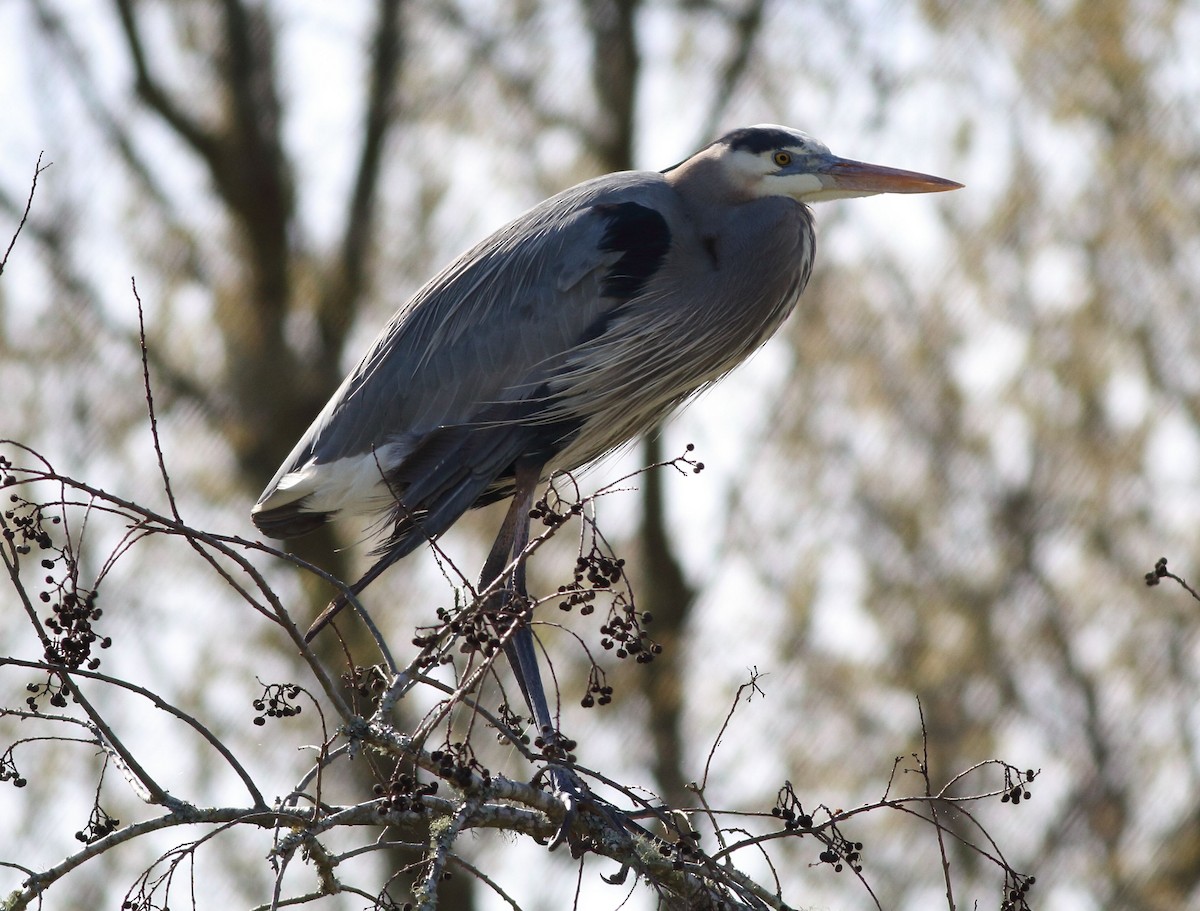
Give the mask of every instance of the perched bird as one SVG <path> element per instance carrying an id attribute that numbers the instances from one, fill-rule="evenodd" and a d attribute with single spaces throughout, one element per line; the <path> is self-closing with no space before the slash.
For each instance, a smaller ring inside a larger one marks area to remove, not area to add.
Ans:
<path id="1" fill-rule="evenodd" d="M 960 187 L 950 180 L 838 158 L 806 133 L 772 124 L 736 129 L 664 172 L 621 172 L 587 181 L 546 200 L 478 244 L 437 274 L 395 315 L 300 440 L 254 506 L 251 518 L 263 533 L 280 539 L 301 535 L 338 516 L 366 513 L 384 517 L 390 530 L 371 569 L 351 588 L 357 593 L 391 564 L 444 532 L 467 510 L 512 496 L 513 502 L 480 579 L 490 584 L 527 545 L 530 507 L 539 484 L 555 470 L 580 467 L 648 430 L 679 404 L 744 360 L 776 330 L 798 301 L 812 270 L 815 240 L 809 202 L 876 194 L 938 192 Z M 510 639 L 508 654 L 539 726 L 552 729 L 528 626 L 522 623 Z M 314 622 L 310 638 L 345 604 L 339 598 Z M 523 572 L 507 584 L 523 595 Z"/>

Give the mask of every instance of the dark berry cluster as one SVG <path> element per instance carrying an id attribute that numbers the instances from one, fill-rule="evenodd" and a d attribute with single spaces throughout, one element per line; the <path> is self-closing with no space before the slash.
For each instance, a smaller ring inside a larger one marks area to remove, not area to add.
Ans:
<path id="1" fill-rule="evenodd" d="M 835 872 L 841 872 L 847 864 L 856 874 L 862 871 L 861 861 L 862 843 L 850 841 L 843 836 L 832 819 L 817 831 L 813 830 L 813 815 L 804 810 L 791 782 L 786 780 L 777 795 L 776 805 L 770 810 L 773 817 L 783 819 L 785 830 L 802 835 L 812 833 L 825 844 L 825 848 L 818 856 L 819 862 L 832 866 Z"/>
<path id="2" fill-rule="evenodd" d="M 1035 770 L 1030 769 L 1023 772 L 1005 763 L 1004 770 L 1004 791 L 1001 796 L 1001 802 L 1011 802 L 1014 806 L 1019 804 L 1022 800 L 1029 800 L 1032 794 L 1026 785 L 1037 777 Z"/>
<path id="3" fill-rule="evenodd" d="M 1148 586 L 1153 586 L 1159 584 L 1160 580 L 1171 575 L 1167 567 L 1168 563 L 1167 558 L 1163 557 L 1156 562 L 1153 570 L 1145 574 L 1145 581 Z"/>
<path id="4" fill-rule="evenodd" d="M 266 718 L 288 718 L 301 713 L 301 706 L 294 702 L 303 689 L 299 686 L 294 684 L 272 684 L 264 686 L 264 693 L 252 703 L 253 707 L 258 714 L 253 720 L 254 724 L 259 726 L 266 725 Z"/>
<path id="5" fill-rule="evenodd" d="M 1028 902 L 1028 894 L 1036 882 L 1036 876 L 1026 876 L 1010 870 L 1006 875 L 1004 890 L 1005 894 L 1000 906 L 1000 911 L 1030 911 L 1030 906 Z"/>
<path id="6" fill-rule="evenodd" d="M 46 662 L 74 669 L 86 666 L 90 670 L 97 670 L 101 661 L 93 655 L 93 647 L 109 648 L 112 639 L 98 637 L 93 628 L 93 623 L 99 620 L 102 612 L 96 605 L 98 592 L 79 586 L 76 561 L 68 549 L 55 544 L 46 526 L 61 525 L 61 516 L 47 514 L 45 505 L 33 503 L 12 493 L 9 500 L 15 505 L 4 513 L 2 533 L 18 555 L 27 555 L 35 547 L 44 553 L 39 567 L 47 572 L 42 579 L 47 588 L 38 594 L 39 601 L 51 607 L 51 615 L 44 620 L 49 635 L 44 654 Z"/>
<path id="7" fill-rule="evenodd" d="M 509 730 L 497 730 L 497 741 L 504 744 L 513 738 L 526 745 L 530 744 L 530 737 L 524 730 L 527 720 L 523 715 L 513 710 L 506 701 L 499 705 L 497 712 L 497 719 Z"/>
<path id="8" fill-rule="evenodd" d="M 382 666 L 377 665 L 361 666 L 355 665 L 347 672 L 342 674 L 341 678 L 344 685 L 353 690 L 361 697 L 365 699 L 377 699 L 382 692 L 387 688 L 388 678 Z"/>
<path id="9" fill-rule="evenodd" d="M 569 501 L 561 496 L 552 483 L 542 498 L 535 503 L 530 510 L 529 517 L 532 521 L 539 522 L 548 529 L 555 529 L 563 525 L 571 518 L 582 514 L 583 504 L 577 500 Z"/>
<path id="10" fill-rule="evenodd" d="M 534 739 L 533 744 L 541 753 L 547 759 L 573 763 L 578 759 L 574 752 L 577 747 L 577 742 L 558 731 L 548 728 L 543 728 L 540 734 Z"/>
<path id="11" fill-rule="evenodd" d="M 22 788 L 26 786 L 27 780 L 20 775 L 12 755 L 11 748 L 0 756 L 0 783 L 11 781 L 14 786 L 18 788 Z"/>
<path id="12" fill-rule="evenodd" d="M 410 900 L 402 903 L 391 897 L 385 889 L 376 896 L 372 911 L 413 911 L 414 905 Z M 449 878 L 448 872 L 444 878 Z"/>
<path id="13" fill-rule="evenodd" d="M 155 904 L 152 898 L 148 897 L 128 898 L 121 905 L 122 911 L 170 911 L 165 905 L 162 906 Z"/>
<path id="14" fill-rule="evenodd" d="M 559 603 L 559 609 L 570 612 L 574 607 L 579 606 L 581 615 L 587 616 L 594 612 L 594 602 L 599 592 L 611 591 L 623 577 L 624 560 L 611 558 L 595 547 L 589 554 L 579 556 L 576 563 L 573 581 L 569 584 L 558 586 L 558 593 L 565 597 Z"/>
<path id="15" fill-rule="evenodd" d="M 53 575 L 47 575 L 44 581 L 55 586 L 58 594 L 57 599 L 48 591 L 43 591 L 40 596 L 42 601 L 51 604 L 53 614 L 45 619 L 46 628 L 52 635 L 44 650 L 47 662 L 75 669 L 85 665 L 90 670 L 97 670 L 101 660 L 92 653 L 93 645 L 105 650 L 112 645 L 111 637 L 99 637 L 91 625 L 103 615 L 101 609 L 96 607 L 97 591 L 69 590 L 66 584 L 55 581 Z M 49 559 L 41 561 L 43 566 L 54 566 Z"/>
<path id="16" fill-rule="evenodd" d="M 637 611 L 627 586 L 623 591 L 614 592 L 624 578 L 624 560 L 608 556 L 596 542 L 589 553 L 578 556 L 571 584 L 559 585 L 559 609 L 569 611 L 579 605 L 581 616 L 594 613 L 596 597 L 602 592 L 610 594 L 612 598 L 606 622 L 600 627 L 600 645 L 622 659 L 632 656 L 640 663 L 648 663 L 662 651 L 662 646 L 651 639 L 642 626 L 652 623 L 651 614 Z M 593 685 L 588 694 L 593 700 L 584 702 L 585 707 L 595 703 L 594 693 L 601 693 L 601 689 Z M 601 698 L 598 704 L 604 704 L 610 700 Z"/>
<path id="17" fill-rule="evenodd" d="M 471 784 L 472 775 L 478 775 L 485 787 L 491 783 L 491 772 L 477 760 L 469 744 L 462 742 L 445 743 L 442 749 L 431 751 L 430 757 L 437 766 L 436 775 L 461 787 L 466 787 Z"/>
<path id="18" fill-rule="evenodd" d="M 424 814 L 426 810 L 421 798 L 437 793 L 438 782 L 420 783 L 413 774 L 398 772 L 385 784 L 375 784 L 374 789 L 375 796 L 383 798 L 377 811 L 381 816 L 397 813 L 407 813 Z"/>
<path id="19" fill-rule="evenodd" d="M 487 599 L 482 610 L 462 610 L 452 611 L 440 606 L 437 611 L 439 626 L 425 628 L 421 634 L 413 638 L 413 644 L 421 648 L 430 650 L 423 664 L 428 667 L 438 660 L 432 649 L 447 633 L 458 640 L 460 652 L 464 654 L 480 653 L 487 658 L 493 657 L 501 648 L 501 631 L 506 630 L 512 622 L 520 622 L 529 613 L 529 604 L 523 600 L 514 598 L 511 592 L 504 592 Z"/>
<path id="20" fill-rule="evenodd" d="M 39 700 L 44 697 L 48 697 L 49 704 L 55 708 L 63 708 L 67 707 L 68 697 L 71 693 L 68 683 L 58 682 L 53 678 L 48 678 L 45 683 L 30 683 L 26 685 L 26 689 L 31 695 L 24 700 L 31 712 L 40 712 Z"/>
<path id="21" fill-rule="evenodd" d="M 160 903 L 154 898 L 154 892 L 162 883 L 161 879 L 154 882 L 149 881 L 149 871 L 145 871 L 136 886 L 137 891 L 130 890 L 121 906 L 122 911 L 170 911 L 165 896 Z"/>
<path id="22" fill-rule="evenodd" d="M 820 862 L 831 865 L 835 872 L 841 872 L 844 868 L 843 861 L 856 873 L 861 873 L 862 869 L 861 858 L 862 842 L 852 842 L 844 838 L 836 829 L 831 829 L 832 835 L 826 843 L 826 849 L 820 853 L 819 858 Z"/>
<path id="23" fill-rule="evenodd" d="M 662 646 L 650 639 L 647 633 L 641 628 L 641 623 L 650 621 L 650 614 L 646 613 L 639 615 L 632 610 L 625 611 L 615 604 L 608 621 L 600 627 L 602 647 L 608 650 L 615 650 L 613 654 L 622 659 L 633 655 L 638 663 L 649 663 L 654 657 L 662 652 Z"/>
<path id="24" fill-rule="evenodd" d="M 612 700 L 613 688 L 606 684 L 606 676 L 601 668 L 593 664 L 589 671 L 588 689 L 581 701 L 581 705 L 586 709 L 598 704 L 602 706 L 609 704 Z"/>
<path id="25" fill-rule="evenodd" d="M 673 870 L 683 870 L 687 862 L 698 860 L 703 856 L 698 847 L 701 833 L 694 831 L 685 832 L 676 842 L 663 841 L 659 846 L 658 851 L 662 857 L 673 857 L 672 866 Z"/>
<path id="26" fill-rule="evenodd" d="M 787 781 L 778 793 L 776 805 L 771 809 L 771 815 L 783 819 L 785 828 L 790 831 L 811 829 L 813 822 L 811 814 L 805 812 L 795 792 L 791 781 Z"/>
<path id="27" fill-rule="evenodd" d="M 703 462 L 693 459 L 689 454 L 695 450 L 694 444 L 688 443 L 685 447 L 685 455 L 678 457 L 670 462 L 673 466 L 682 471 L 684 467 L 689 468 L 693 474 L 699 474 L 704 470 L 705 466 Z"/>
<path id="28" fill-rule="evenodd" d="M 120 820 L 110 816 L 97 804 L 93 809 L 86 828 L 75 833 L 75 837 L 78 841 L 88 844 L 98 841 L 115 831 L 120 825 Z"/>
<path id="29" fill-rule="evenodd" d="M 61 525 L 61 517 L 57 515 L 47 515 L 45 505 L 32 503 L 14 493 L 10 495 L 10 502 L 15 505 L 3 513 L 3 526 L 0 532 L 6 541 L 11 544 L 18 555 L 28 555 L 34 547 L 46 551 L 53 547 L 53 540 L 45 525 Z M 15 482 L 11 475 L 5 475 L 2 487 Z"/>
<path id="30" fill-rule="evenodd" d="M 1153 570 L 1145 575 L 1145 581 L 1148 586 L 1158 585 L 1162 579 L 1167 578 L 1177 583 L 1195 599 L 1200 601 L 1200 593 L 1182 577 L 1168 570 L 1168 562 L 1166 557 L 1162 557 L 1156 563 Z"/>

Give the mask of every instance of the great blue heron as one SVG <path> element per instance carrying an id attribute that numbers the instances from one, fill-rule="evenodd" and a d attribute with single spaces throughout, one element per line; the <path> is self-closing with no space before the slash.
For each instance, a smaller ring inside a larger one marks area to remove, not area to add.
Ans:
<path id="1" fill-rule="evenodd" d="M 810 275 L 815 248 L 810 202 L 883 193 L 920 193 L 956 189 L 960 184 L 936 177 L 843 159 L 804 133 L 773 124 L 735 130 L 664 172 L 622 172 L 590 180 L 546 200 L 478 244 L 431 279 L 392 319 L 296 445 L 253 509 L 253 521 L 267 536 L 287 538 L 308 532 L 337 516 L 359 513 L 383 515 L 391 528 L 375 563 L 351 589 L 358 593 L 395 561 L 445 532 L 466 510 L 510 497 L 513 501 L 481 575 L 481 586 L 491 583 L 528 544 L 530 510 L 536 488 L 552 471 L 585 465 L 650 428 L 683 401 L 739 364 L 773 333 L 795 305 Z M 522 622 L 509 639 L 508 656 L 542 732 L 553 731 L 528 625 Z M 346 603 L 339 598 L 313 623 L 309 639 Z M 507 586 L 523 596 L 524 577 L 519 567 Z"/>

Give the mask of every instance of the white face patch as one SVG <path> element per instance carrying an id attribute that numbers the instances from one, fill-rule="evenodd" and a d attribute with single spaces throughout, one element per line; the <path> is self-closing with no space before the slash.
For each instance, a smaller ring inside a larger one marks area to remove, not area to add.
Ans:
<path id="1" fill-rule="evenodd" d="M 824 163 L 832 157 L 828 147 L 804 133 L 786 128 L 763 123 L 759 128 L 787 134 L 792 140 L 773 148 L 755 152 L 744 148 L 726 150 L 723 164 L 735 182 L 743 187 L 748 196 L 758 198 L 784 196 L 806 203 L 852 195 L 836 190 L 819 172 Z M 774 159 L 781 151 L 790 155 L 793 163 L 782 166 Z M 804 170 L 810 161 L 814 170 Z"/>
<path id="2" fill-rule="evenodd" d="M 770 160 L 769 156 L 739 149 L 740 150 L 725 151 L 722 157 L 722 167 L 728 170 L 734 177 L 734 182 L 739 183 L 751 189 L 755 188 L 767 174 L 779 169 Z"/>
<path id="3" fill-rule="evenodd" d="M 812 173 L 776 174 L 767 173 L 757 186 L 758 196 L 787 196 L 802 202 L 814 201 L 823 198 L 820 194 L 829 191 L 820 177 Z"/>

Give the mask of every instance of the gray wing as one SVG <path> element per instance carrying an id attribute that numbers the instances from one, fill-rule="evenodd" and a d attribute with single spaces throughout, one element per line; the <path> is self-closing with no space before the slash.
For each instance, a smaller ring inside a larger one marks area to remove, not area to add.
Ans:
<path id="1" fill-rule="evenodd" d="M 407 526 L 406 517 L 420 519 L 424 533 L 438 535 L 469 507 L 503 497 L 510 488 L 513 462 L 523 456 L 552 461 L 578 431 L 578 422 L 556 404 L 556 376 L 569 370 L 575 354 L 599 337 L 645 287 L 668 254 L 674 228 L 686 222 L 675 192 L 658 173 L 615 174 L 582 184 L 543 203 L 473 248 L 431 280 L 391 321 L 295 447 L 254 508 L 254 522 L 267 534 L 284 538 L 313 529 L 339 512 L 368 512 L 403 504 L 397 523 Z"/>

